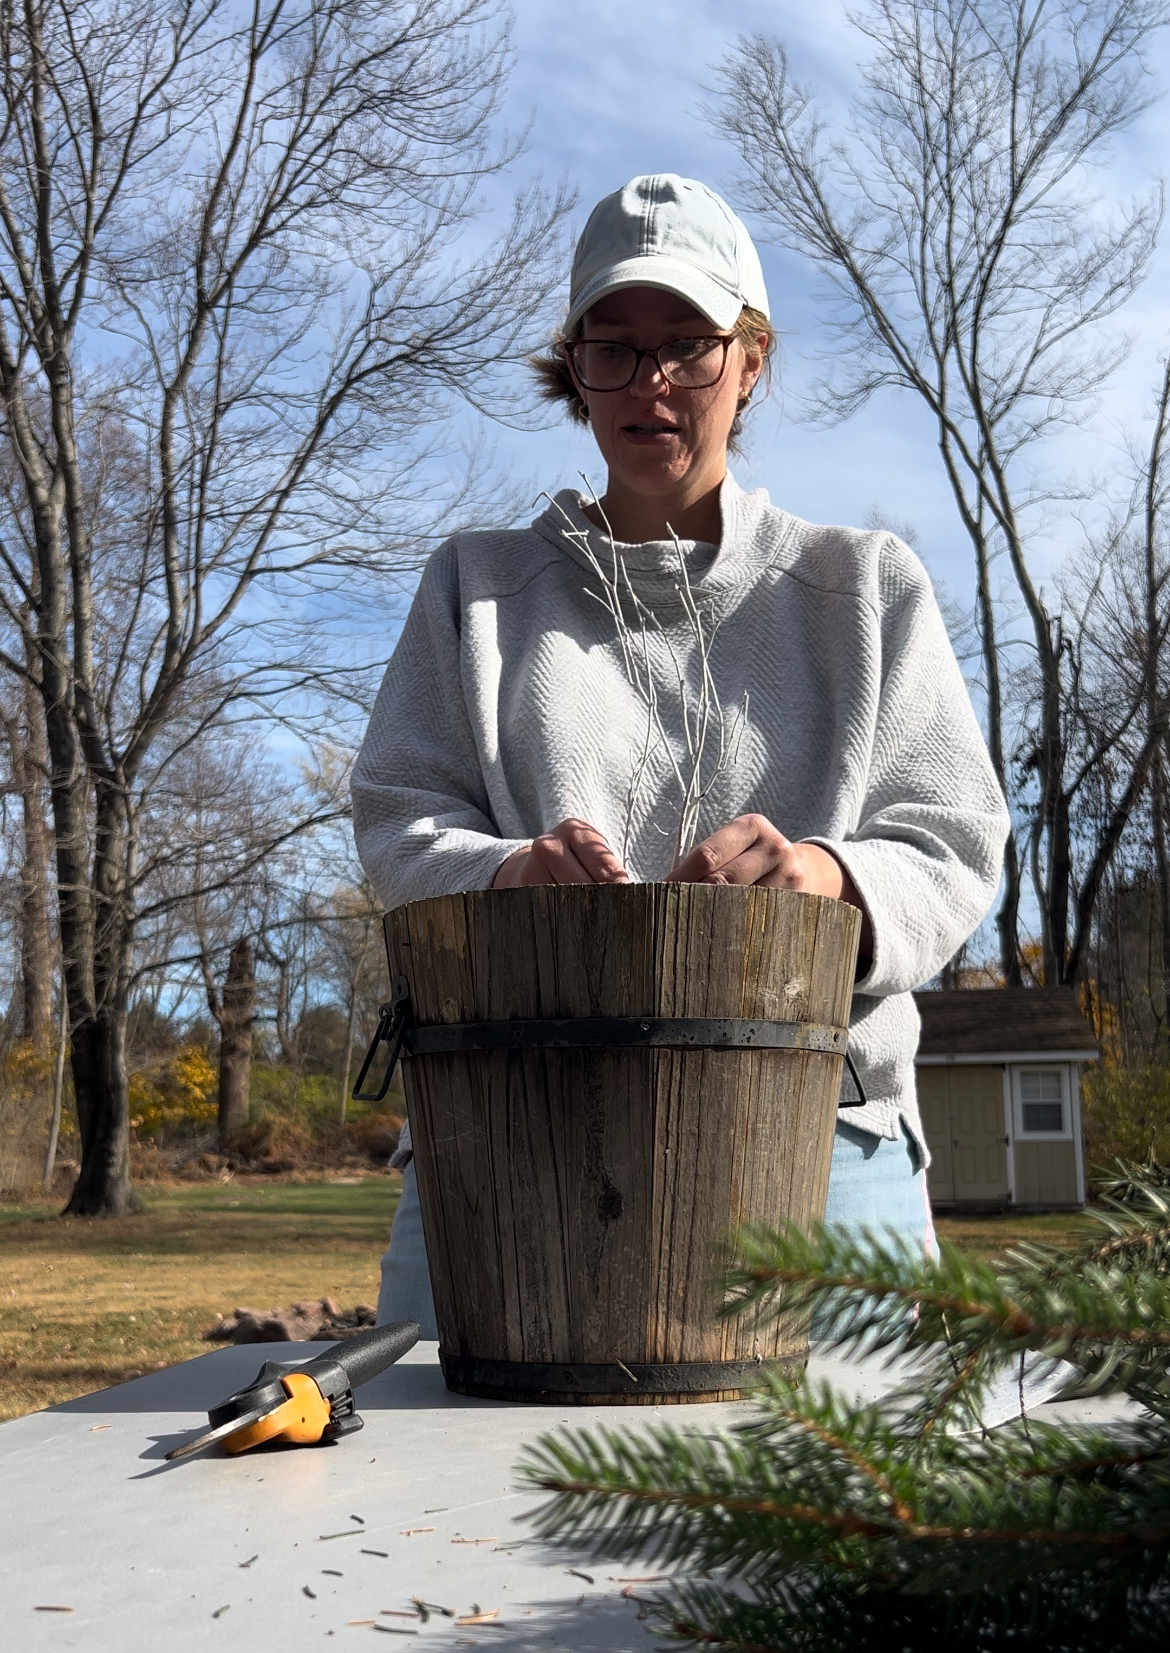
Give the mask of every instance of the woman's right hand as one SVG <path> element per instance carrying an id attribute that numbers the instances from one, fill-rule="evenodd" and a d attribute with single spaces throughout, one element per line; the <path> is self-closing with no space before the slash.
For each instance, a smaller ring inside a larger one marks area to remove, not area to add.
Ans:
<path id="1" fill-rule="evenodd" d="M 493 888 L 513 888 L 528 885 L 557 884 L 625 883 L 630 881 L 629 874 L 603 835 L 586 821 L 569 818 L 514 852 L 502 863 L 493 881 Z"/>

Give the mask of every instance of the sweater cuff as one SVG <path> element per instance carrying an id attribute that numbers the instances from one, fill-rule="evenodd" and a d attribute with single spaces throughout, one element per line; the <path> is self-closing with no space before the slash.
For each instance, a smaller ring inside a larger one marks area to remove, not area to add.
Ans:
<path id="1" fill-rule="evenodd" d="M 403 854 L 399 845 L 397 855 L 380 863 L 376 844 L 365 842 L 363 863 L 387 912 L 406 903 L 439 896 L 490 889 L 504 859 L 531 840 L 499 838 L 482 833 L 448 831 L 442 835 L 444 842 L 409 846 L 411 853 Z"/>
<path id="2" fill-rule="evenodd" d="M 884 921 L 879 919 L 880 901 L 875 899 L 864 857 L 857 857 L 852 852 L 855 846 L 846 841 L 820 837 L 807 837 L 799 841 L 819 847 L 833 856 L 849 876 L 854 886 L 864 917 L 868 918 L 872 939 L 872 951 L 869 966 L 865 974 L 855 978 L 853 993 L 881 996 L 903 989 L 881 984 L 886 973 L 888 948 Z"/>
<path id="3" fill-rule="evenodd" d="M 492 842 L 490 847 L 475 855 L 473 865 L 465 874 L 465 881 L 458 887 L 462 891 L 492 889 L 496 875 L 504 863 L 516 850 L 530 846 L 532 839 L 501 839 Z"/>

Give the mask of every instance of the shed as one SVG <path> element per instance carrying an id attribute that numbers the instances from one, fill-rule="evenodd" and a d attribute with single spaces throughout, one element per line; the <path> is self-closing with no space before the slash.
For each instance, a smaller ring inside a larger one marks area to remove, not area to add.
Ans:
<path id="1" fill-rule="evenodd" d="M 942 1209 L 1069 1209 L 1085 1203 L 1082 1131 L 1081 1080 L 1084 1065 L 1099 1056 L 1097 1042 L 1071 988 L 922 991 L 914 995 L 922 1024 L 916 1070 L 919 1106 L 932 1160 L 927 1179 L 933 1205 Z"/>

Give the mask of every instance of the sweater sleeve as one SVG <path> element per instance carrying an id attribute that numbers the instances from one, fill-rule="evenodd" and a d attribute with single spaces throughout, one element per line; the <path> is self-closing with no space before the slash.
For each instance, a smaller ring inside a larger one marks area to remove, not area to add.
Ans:
<path id="1" fill-rule="evenodd" d="M 849 873 L 868 912 L 873 932 L 873 957 L 867 974 L 856 983 L 856 994 L 883 997 L 915 989 L 937 972 L 977 927 L 991 907 L 998 885 L 1009 816 L 925 569 L 907 548 L 891 537 L 881 550 L 878 575 L 882 653 L 881 686 L 864 799 L 856 829 L 841 839 L 809 838 L 834 854 Z"/>
<path id="2" fill-rule="evenodd" d="M 467 711 L 461 672 L 458 568 L 455 544 L 449 541 L 430 559 L 377 697 L 351 780 L 354 836 L 359 857 L 385 907 L 436 895 L 489 887 L 505 857 L 528 840 L 501 838 L 491 814 L 480 754 Z"/>

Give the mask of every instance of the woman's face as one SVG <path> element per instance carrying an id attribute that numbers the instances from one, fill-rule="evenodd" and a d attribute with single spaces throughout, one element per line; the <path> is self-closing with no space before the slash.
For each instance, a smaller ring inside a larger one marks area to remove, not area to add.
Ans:
<path id="1" fill-rule="evenodd" d="M 740 341 L 730 342 L 723 372 L 717 384 L 701 389 L 682 389 L 666 381 L 654 361 L 644 356 L 631 383 L 621 390 L 600 392 L 578 387 L 588 409 L 591 428 L 609 470 L 609 490 L 625 489 L 643 498 L 688 504 L 720 484 L 725 473 L 727 441 L 740 397 L 754 386 L 761 364 L 749 364 Z M 612 340 L 649 350 L 681 338 L 727 336 L 684 299 L 660 289 L 635 286 L 607 296 L 585 312 L 583 337 Z"/>

